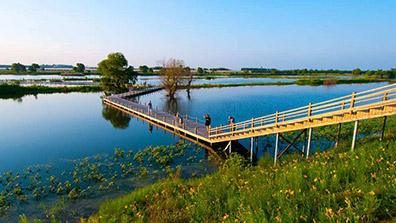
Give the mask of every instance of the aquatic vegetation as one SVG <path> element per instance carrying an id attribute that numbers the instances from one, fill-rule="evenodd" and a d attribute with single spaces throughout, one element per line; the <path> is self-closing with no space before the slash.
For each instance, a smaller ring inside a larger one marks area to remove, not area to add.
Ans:
<path id="1" fill-rule="evenodd" d="M 31 200 L 39 201 L 49 196 L 57 196 L 64 197 L 69 200 L 74 200 L 88 197 L 92 197 L 99 193 L 104 193 L 111 189 L 118 189 L 117 183 L 119 180 L 136 177 L 140 179 L 150 176 L 157 178 L 165 177 L 175 171 L 176 166 L 183 162 L 181 158 L 186 155 L 185 150 L 193 147 L 187 143 L 174 146 L 151 146 L 140 150 L 134 154 L 133 150 L 127 151 L 116 148 L 112 157 L 102 156 L 97 155 L 76 160 L 69 161 L 72 168 L 70 172 L 62 171 L 59 176 L 52 174 L 51 165 L 42 165 L 30 166 L 22 170 L 22 174 L 9 171 L 0 175 L 0 216 L 16 202 L 23 203 L 27 203 Z M 200 151 L 200 149 L 194 148 L 190 152 L 193 157 Z"/>

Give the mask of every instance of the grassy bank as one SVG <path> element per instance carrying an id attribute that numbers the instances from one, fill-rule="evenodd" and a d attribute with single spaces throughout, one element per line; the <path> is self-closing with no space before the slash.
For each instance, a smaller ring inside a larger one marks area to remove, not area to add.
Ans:
<path id="1" fill-rule="evenodd" d="M 257 166 L 251 166 L 245 162 L 243 158 L 236 156 L 226 161 L 218 172 L 202 178 L 184 180 L 175 178 L 162 181 L 134 192 L 115 200 L 103 204 L 97 214 L 90 218 L 88 222 L 246 222 L 349 222 L 359 222 L 388 221 L 393 219 L 396 215 L 396 138 L 389 138 L 380 143 L 377 137 L 364 139 L 355 151 L 350 151 L 350 142 L 323 153 L 318 153 L 306 160 L 296 155 L 289 155 L 284 158 L 281 166 L 274 167 L 271 159 L 267 157 L 260 160 Z"/>
<path id="2" fill-rule="evenodd" d="M 191 88 L 197 89 L 198 88 L 217 88 L 227 87 L 250 86 L 273 86 L 294 85 L 298 85 L 305 86 L 303 85 L 313 86 L 328 85 L 347 84 L 370 83 L 387 82 L 391 82 L 391 80 L 387 79 L 340 79 L 323 80 L 321 79 L 311 78 L 309 79 L 302 79 L 294 81 L 290 81 L 266 82 L 239 83 L 217 84 L 203 84 L 191 85 Z M 181 86 L 184 88 L 187 86 Z"/>
<path id="3" fill-rule="evenodd" d="M 0 95 L 5 95 L 16 94 L 21 95 L 28 94 L 49 93 L 59 93 L 80 92 L 98 92 L 102 91 L 101 87 L 99 86 L 85 86 L 63 87 L 52 87 L 36 85 L 28 86 L 22 86 L 14 84 L 0 84 Z"/>

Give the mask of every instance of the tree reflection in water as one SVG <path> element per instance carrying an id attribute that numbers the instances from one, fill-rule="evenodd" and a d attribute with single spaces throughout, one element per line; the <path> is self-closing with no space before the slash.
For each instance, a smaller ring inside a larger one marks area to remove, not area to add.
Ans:
<path id="1" fill-rule="evenodd" d="M 129 123 L 131 119 L 131 117 L 127 114 L 117 109 L 107 105 L 103 104 L 102 115 L 104 119 L 110 121 L 110 122 L 114 128 L 123 129 L 125 129 L 129 127 Z"/>

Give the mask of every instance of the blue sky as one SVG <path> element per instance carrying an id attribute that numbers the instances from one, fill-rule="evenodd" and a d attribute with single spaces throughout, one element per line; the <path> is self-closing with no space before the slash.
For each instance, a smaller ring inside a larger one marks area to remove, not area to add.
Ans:
<path id="1" fill-rule="evenodd" d="M 65 0 L 0 0 L 0 64 L 9 64 L 13 62 L 48 64 L 74 64 L 80 61 L 89 66 L 95 66 L 111 52 L 123 52 L 131 65 L 137 66 L 143 64 L 154 66 L 161 59 L 172 58 L 183 59 L 190 67 L 225 67 L 236 69 L 243 67 L 268 67 L 282 69 L 307 68 L 318 69 L 352 69 L 358 67 L 365 69 L 387 69 L 396 67 L 396 0 L 330 0 L 324 1 L 320 0 L 226 1 L 175 1 L 143 1 Z"/>

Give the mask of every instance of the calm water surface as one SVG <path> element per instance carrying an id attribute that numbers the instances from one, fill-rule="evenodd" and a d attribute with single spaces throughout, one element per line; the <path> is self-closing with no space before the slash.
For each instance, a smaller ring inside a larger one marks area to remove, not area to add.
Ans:
<path id="1" fill-rule="evenodd" d="M 192 84 L 221 84 L 242 83 L 255 83 L 266 82 L 270 83 L 279 82 L 286 82 L 298 80 L 299 79 L 278 78 L 237 78 L 217 77 L 213 79 L 197 79 L 193 80 Z M 146 79 L 146 77 L 141 77 L 138 79 L 138 83 L 142 83 L 146 82 L 147 84 L 154 85 L 160 85 L 161 81 L 158 77 Z"/>
<path id="2" fill-rule="evenodd" d="M 22 79 L 29 80 L 48 79 L 58 79 L 69 78 L 73 78 L 84 79 L 85 77 L 90 78 L 97 78 L 101 77 L 98 75 L 94 75 L 78 76 L 70 76 L 52 75 L 0 75 L 0 80 L 24 80 Z"/>

